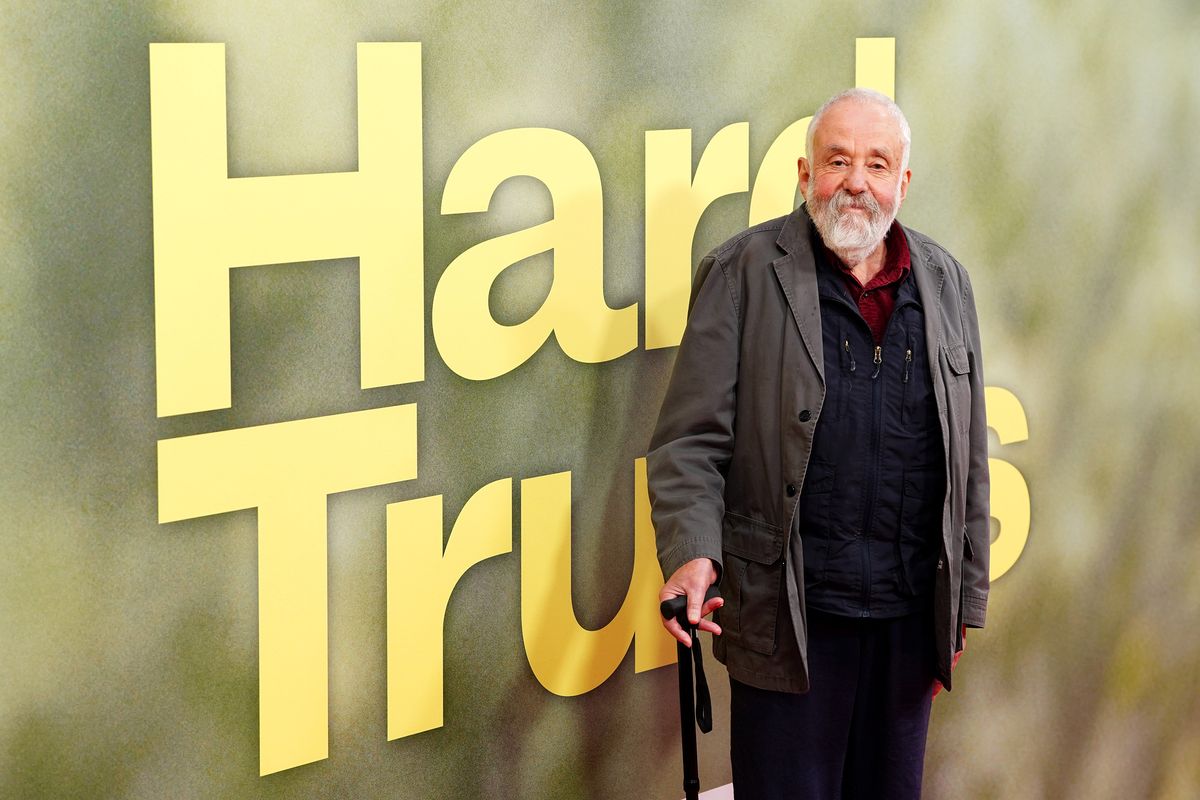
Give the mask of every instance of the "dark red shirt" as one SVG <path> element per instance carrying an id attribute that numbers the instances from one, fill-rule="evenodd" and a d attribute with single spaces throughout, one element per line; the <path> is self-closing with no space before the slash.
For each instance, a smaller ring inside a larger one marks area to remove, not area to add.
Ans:
<path id="1" fill-rule="evenodd" d="M 877 344 L 881 342 L 888 321 L 893 311 L 899 285 L 911 270 L 911 257 L 905 236 L 898 222 L 894 221 L 885 238 L 886 255 L 883 269 L 864 286 L 859 281 L 835 254 L 828 252 L 829 261 L 839 267 L 846 286 L 858 306 L 861 315 L 868 325 Z"/>

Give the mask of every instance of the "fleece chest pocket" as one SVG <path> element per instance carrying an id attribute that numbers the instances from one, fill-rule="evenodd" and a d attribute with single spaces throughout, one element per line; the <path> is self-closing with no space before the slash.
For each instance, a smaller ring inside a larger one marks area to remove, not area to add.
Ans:
<path id="1" fill-rule="evenodd" d="M 719 620 L 724 636 L 750 650 L 769 655 L 776 650 L 779 608 L 783 591 L 785 535 L 783 531 L 765 522 L 727 511 L 723 520 L 723 574 L 721 586 L 725 604 L 719 611 Z"/>
<path id="2" fill-rule="evenodd" d="M 920 434 L 925 426 L 938 427 L 937 406 L 931 379 L 924 332 L 918 324 L 922 318 L 918 317 L 909 326 L 902 341 L 894 349 L 895 357 L 898 362 L 901 396 L 900 422 L 905 428 Z"/>

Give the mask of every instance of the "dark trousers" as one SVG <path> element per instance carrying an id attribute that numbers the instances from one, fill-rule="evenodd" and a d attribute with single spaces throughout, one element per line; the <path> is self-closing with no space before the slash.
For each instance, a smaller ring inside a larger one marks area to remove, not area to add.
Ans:
<path id="1" fill-rule="evenodd" d="M 935 650 L 931 612 L 922 612 L 885 620 L 842 617 L 808 610 L 808 655 L 811 689 L 806 695 L 762 690 L 731 679 L 731 757 L 736 800 L 919 800 L 925 749 L 935 675 Z"/>

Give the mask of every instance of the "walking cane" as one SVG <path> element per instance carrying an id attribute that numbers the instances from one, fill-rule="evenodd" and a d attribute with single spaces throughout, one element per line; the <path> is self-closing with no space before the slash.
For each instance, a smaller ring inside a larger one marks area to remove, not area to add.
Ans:
<path id="1" fill-rule="evenodd" d="M 679 678 L 679 691 L 685 800 L 698 800 L 699 786 L 697 755 L 697 742 L 693 717 L 703 734 L 712 730 L 712 712 L 710 695 L 703 668 L 703 660 L 696 626 L 691 624 L 687 617 L 687 596 L 678 596 L 660 603 L 660 612 L 665 619 L 675 618 L 691 638 L 691 648 L 677 641 L 677 651 Z M 717 586 L 709 586 L 704 602 L 720 595 Z M 695 696 L 693 702 L 693 661 L 695 670 Z"/>

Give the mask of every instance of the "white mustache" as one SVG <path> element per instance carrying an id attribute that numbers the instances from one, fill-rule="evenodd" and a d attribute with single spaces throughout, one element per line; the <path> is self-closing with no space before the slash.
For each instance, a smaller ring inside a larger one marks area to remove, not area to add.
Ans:
<path id="1" fill-rule="evenodd" d="M 874 217 L 880 214 L 882 210 L 877 200 L 868 192 L 857 195 L 853 195 L 843 188 L 830 198 L 829 205 L 833 211 L 839 215 L 848 208 L 857 208 L 867 211 Z"/>

